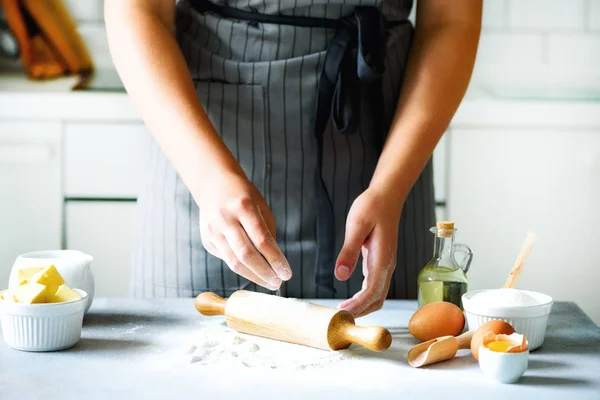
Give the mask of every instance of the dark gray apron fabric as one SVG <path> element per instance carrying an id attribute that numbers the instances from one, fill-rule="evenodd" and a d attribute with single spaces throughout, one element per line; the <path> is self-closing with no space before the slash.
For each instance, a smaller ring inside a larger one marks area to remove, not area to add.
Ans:
<path id="1" fill-rule="evenodd" d="M 277 222 L 277 241 L 293 269 L 294 277 L 280 288 L 283 296 L 304 298 L 331 297 L 331 293 L 317 290 L 314 279 L 315 257 L 318 246 L 315 233 L 316 215 L 314 172 L 317 166 L 317 145 L 313 132 L 317 85 L 326 49 L 335 32 L 330 29 L 256 23 L 225 19 L 211 13 L 201 14 L 192 9 L 186 0 L 180 0 L 177 6 L 177 38 L 190 69 L 199 98 L 221 137 L 240 163 L 246 174 L 267 200 Z M 140 297 L 189 297 L 208 290 L 227 296 L 240 288 L 267 292 L 230 271 L 222 261 L 206 252 L 201 243 L 197 208 L 184 184 L 155 142 L 149 137 L 151 153 L 148 158 L 146 184 L 138 202 L 138 227 L 133 258 L 133 295 Z M 324 133 L 322 174 L 334 209 L 336 250 L 343 244 L 346 214 L 353 201 L 367 186 L 376 164 L 377 154 L 368 133 L 360 129 L 353 135 L 342 135 L 328 127 Z M 425 265 L 432 253 L 432 239 L 427 229 L 435 223 L 432 166 L 430 161 L 408 196 L 399 228 L 397 263 L 388 298 L 416 298 L 416 274 Z M 227 1 L 227 6 L 260 13 L 297 15 L 335 19 L 348 15 L 359 5 L 377 5 L 386 19 L 406 19 L 411 2 L 363 0 L 332 0 L 262 1 Z M 410 24 L 391 28 L 386 45 L 385 74 L 383 78 L 384 111 L 387 122 L 391 121 L 399 92 L 412 33 Z M 360 289 L 363 279 L 360 265 L 347 283 L 335 280 L 336 298 L 348 298 Z"/>

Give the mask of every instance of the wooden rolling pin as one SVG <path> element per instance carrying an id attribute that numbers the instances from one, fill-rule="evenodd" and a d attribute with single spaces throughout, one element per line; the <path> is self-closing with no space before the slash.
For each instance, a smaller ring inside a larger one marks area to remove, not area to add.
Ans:
<path id="1" fill-rule="evenodd" d="M 322 349 L 327 350 L 347 349 L 353 342 L 373 351 L 384 351 L 391 345 L 392 337 L 389 331 L 382 327 L 362 327 L 356 326 L 353 316 L 347 311 L 317 305 L 296 299 L 290 299 L 264 294 L 240 290 L 235 292 L 226 300 L 211 292 L 206 292 L 198 295 L 195 301 L 195 307 L 201 314 L 209 316 L 224 315 L 229 327 L 239 332 Z"/>

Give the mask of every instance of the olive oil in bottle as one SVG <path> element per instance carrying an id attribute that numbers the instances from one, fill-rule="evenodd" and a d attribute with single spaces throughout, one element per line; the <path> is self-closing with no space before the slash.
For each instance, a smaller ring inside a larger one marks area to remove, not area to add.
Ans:
<path id="1" fill-rule="evenodd" d="M 418 276 L 417 282 L 418 288 L 418 304 L 419 308 L 426 304 L 438 301 L 450 302 L 462 308 L 461 296 L 467 291 L 468 283 L 466 274 L 472 260 L 472 252 L 468 246 L 454 243 L 454 237 L 456 230 L 453 222 L 447 221 L 437 222 L 436 227 L 431 228 L 431 232 L 435 234 L 434 255 Z M 455 257 L 457 253 L 465 253 L 463 261 L 459 264 Z"/>

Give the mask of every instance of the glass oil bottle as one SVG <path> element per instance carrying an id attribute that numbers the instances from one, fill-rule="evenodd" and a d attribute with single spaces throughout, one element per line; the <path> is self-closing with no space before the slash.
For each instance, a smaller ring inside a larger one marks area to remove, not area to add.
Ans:
<path id="1" fill-rule="evenodd" d="M 434 253 L 432 258 L 419 274 L 417 279 L 418 291 L 418 307 L 437 301 L 450 302 L 462 308 L 462 295 L 467 291 L 468 283 L 466 273 L 469 269 L 472 260 L 473 254 L 470 248 L 463 244 L 454 243 L 456 230 L 452 221 L 441 221 L 429 230 L 435 235 Z M 465 253 L 460 264 L 456 259 L 456 253 Z"/>

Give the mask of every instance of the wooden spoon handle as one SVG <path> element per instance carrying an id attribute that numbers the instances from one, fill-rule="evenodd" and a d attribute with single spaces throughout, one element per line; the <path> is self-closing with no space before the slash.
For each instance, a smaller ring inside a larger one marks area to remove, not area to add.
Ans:
<path id="1" fill-rule="evenodd" d="M 370 350 L 380 352 L 388 349 L 392 342 L 392 335 L 388 330 L 382 327 L 372 326 L 374 327 L 366 327 L 351 325 L 349 325 L 345 332 L 345 339 L 350 342 L 358 344 Z"/>
<path id="2" fill-rule="evenodd" d="M 471 347 L 471 342 L 473 335 L 476 331 L 468 331 L 456 337 L 455 338 L 459 349 L 470 349 Z"/>
<path id="3" fill-rule="evenodd" d="M 505 284 L 503 287 L 506 288 L 514 288 L 515 285 L 527 258 L 536 239 L 536 235 L 530 232 L 529 232 L 522 247 Z"/>
<path id="4" fill-rule="evenodd" d="M 195 306 L 198 311 L 202 314 L 207 316 L 225 315 L 225 307 L 227 300 L 226 300 L 214 293 L 210 292 L 205 292 L 198 295 L 195 300 Z"/>

